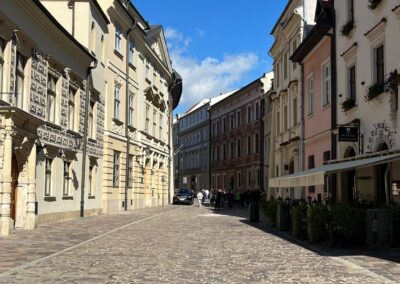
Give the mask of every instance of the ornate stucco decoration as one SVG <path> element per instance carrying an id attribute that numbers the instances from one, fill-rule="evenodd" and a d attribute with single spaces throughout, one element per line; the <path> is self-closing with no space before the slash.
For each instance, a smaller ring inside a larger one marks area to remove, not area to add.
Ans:
<path id="1" fill-rule="evenodd" d="M 397 117 L 398 107 L 398 74 L 397 69 L 392 72 L 389 73 L 389 74 L 385 80 L 385 90 L 389 93 L 390 97 L 389 99 L 390 109 L 390 117 L 392 121 L 395 121 Z"/>
<path id="2" fill-rule="evenodd" d="M 375 151 L 379 151 L 379 148 L 381 144 L 386 143 L 386 144 L 390 150 L 391 149 L 395 146 L 395 142 L 393 138 L 393 134 L 396 134 L 396 131 L 391 129 L 386 123 L 384 120 L 383 122 L 379 123 L 373 124 L 373 130 L 371 130 L 370 135 L 368 139 L 368 143 L 367 148 L 369 152 Z"/>

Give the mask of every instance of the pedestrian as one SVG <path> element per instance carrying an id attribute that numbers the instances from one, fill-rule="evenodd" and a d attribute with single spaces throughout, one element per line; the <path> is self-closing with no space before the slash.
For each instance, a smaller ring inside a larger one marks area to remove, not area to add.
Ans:
<path id="1" fill-rule="evenodd" d="M 197 195 L 197 196 L 199 207 L 201 207 L 201 205 L 203 197 L 203 194 L 200 190 Z"/>
<path id="2" fill-rule="evenodd" d="M 208 189 L 205 189 L 205 198 L 208 199 L 209 199 L 209 195 L 210 193 Z"/>
<path id="3" fill-rule="evenodd" d="M 235 199 L 236 207 L 238 207 L 239 209 L 240 205 L 240 200 L 241 194 L 239 190 L 237 190 L 235 194 Z"/>
<path id="4" fill-rule="evenodd" d="M 221 209 L 222 195 L 222 190 L 220 189 L 219 188 L 216 194 L 215 206 L 215 210 L 219 210 Z"/>

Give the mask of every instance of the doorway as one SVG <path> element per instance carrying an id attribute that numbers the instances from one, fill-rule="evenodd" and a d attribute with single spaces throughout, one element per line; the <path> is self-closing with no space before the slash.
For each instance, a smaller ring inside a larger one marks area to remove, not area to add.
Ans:
<path id="1" fill-rule="evenodd" d="M 355 179 L 356 173 L 355 168 L 351 170 L 347 171 L 342 174 L 343 184 L 345 189 L 344 192 L 344 201 L 351 203 L 354 202 L 355 196 Z M 348 147 L 345 152 L 344 157 L 344 158 L 348 158 L 355 157 L 356 153 L 353 147 Z"/>
<path id="2" fill-rule="evenodd" d="M 10 215 L 15 225 L 16 217 L 16 211 L 17 198 L 17 194 L 18 176 L 18 165 L 17 160 L 15 154 L 13 154 L 12 159 L 11 175 L 12 179 L 11 184 L 11 198 L 10 211 L 11 209 Z"/>
<path id="3" fill-rule="evenodd" d="M 387 163 L 379 165 L 376 166 L 377 182 L 376 186 L 377 186 L 376 192 L 377 200 L 376 198 L 377 204 L 378 206 L 387 203 L 387 196 L 386 192 L 390 190 L 388 180 L 389 172 L 389 168 Z M 388 146 L 385 142 L 381 142 L 377 149 L 377 152 L 383 151 L 387 151 L 388 150 Z"/>

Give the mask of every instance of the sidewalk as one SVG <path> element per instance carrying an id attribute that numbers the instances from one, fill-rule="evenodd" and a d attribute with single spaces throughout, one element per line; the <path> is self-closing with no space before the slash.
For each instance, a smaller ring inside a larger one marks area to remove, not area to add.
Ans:
<path id="1" fill-rule="evenodd" d="M 168 211 L 176 209 L 176 207 L 168 206 L 163 208 L 161 207 L 136 210 L 132 211 L 107 214 L 42 225 L 35 230 L 23 231 L 17 231 L 13 236 L 5 237 L 0 237 L 0 273 L 28 262 L 33 261 L 52 254 L 110 231 L 128 224 Z"/>

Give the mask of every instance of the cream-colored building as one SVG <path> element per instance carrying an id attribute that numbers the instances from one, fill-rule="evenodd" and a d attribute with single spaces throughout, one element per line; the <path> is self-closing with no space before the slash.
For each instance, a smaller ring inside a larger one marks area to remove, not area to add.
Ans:
<path id="1" fill-rule="evenodd" d="M 162 27 L 149 25 L 148 23 L 130 1 L 114 0 L 57 1 L 47 0 L 46 5 L 59 20 L 78 40 L 95 54 L 100 66 L 98 80 L 94 80 L 94 84 L 99 86 L 105 96 L 105 128 L 102 179 L 103 194 L 102 196 L 104 212 L 109 212 L 164 205 L 172 198 L 173 189 L 172 154 L 172 110 L 180 100 L 181 80 L 179 76 L 172 68 Z M 105 19 L 107 25 L 96 20 L 96 16 Z"/>
<path id="2" fill-rule="evenodd" d="M 40 1 L 4 0 L 0 8 L 0 162 L 0 235 L 10 235 L 14 228 L 32 229 L 41 223 L 78 217 L 82 208 L 85 215 L 97 214 L 102 211 L 101 196 L 101 165 L 103 133 L 104 100 L 98 90 L 92 88 L 92 70 L 95 66 L 95 58 L 56 21 Z M 80 142 L 87 132 L 96 134 L 94 141 L 85 148 Z M 83 162 L 83 153 L 87 149 L 85 170 L 82 170 Z M 82 186 L 82 172 L 88 173 L 83 177 L 87 187 Z M 91 110 L 86 119 L 86 110 Z M 86 103 L 90 97 L 90 106 Z"/>
<path id="3" fill-rule="evenodd" d="M 302 118 L 301 81 L 302 81 L 301 74 L 300 65 L 291 62 L 289 58 L 297 48 L 304 38 L 307 31 L 308 25 L 314 24 L 314 17 L 317 0 L 290 0 L 270 33 L 275 37 L 275 41 L 270 50 L 270 54 L 274 60 L 273 66 L 274 70 L 274 89 L 271 97 L 273 105 L 272 109 L 270 158 L 269 169 L 269 177 L 273 178 L 295 173 L 302 170 L 302 139 L 303 137 L 301 116 Z M 302 188 L 274 188 L 270 187 L 268 195 L 276 197 L 298 199 L 304 197 Z"/>

